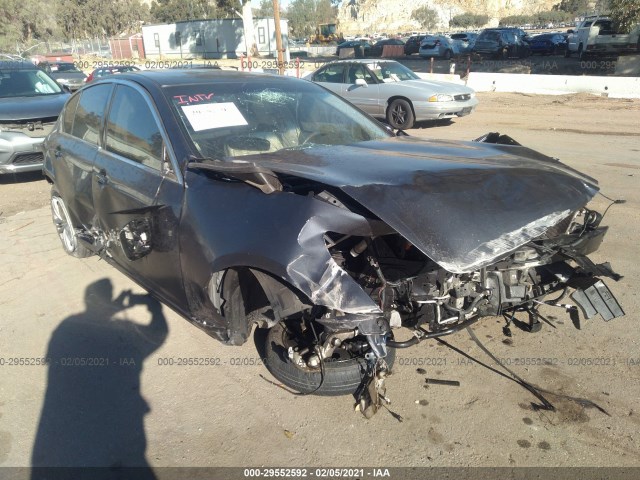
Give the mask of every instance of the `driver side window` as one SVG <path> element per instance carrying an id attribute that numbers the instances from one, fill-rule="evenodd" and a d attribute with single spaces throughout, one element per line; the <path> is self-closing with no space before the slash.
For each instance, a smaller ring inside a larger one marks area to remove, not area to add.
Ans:
<path id="1" fill-rule="evenodd" d="M 107 123 L 106 144 L 106 150 L 160 171 L 162 167 L 162 161 L 163 139 L 158 126 L 150 108 L 141 94 L 131 87 L 119 85 L 114 95 Z"/>

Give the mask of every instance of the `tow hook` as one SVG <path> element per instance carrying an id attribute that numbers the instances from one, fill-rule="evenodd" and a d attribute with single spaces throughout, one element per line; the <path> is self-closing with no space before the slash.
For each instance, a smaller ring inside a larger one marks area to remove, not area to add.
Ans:
<path id="1" fill-rule="evenodd" d="M 382 406 L 392 404 L 386 394 L 385 380 L 389 372 L 388 366 L 384 358 L 378 358 L 370 352 L 364 356 L 370 364 L 368 375 L 365 379 L 357 399 L 356 410 L 358 410 L 368 419 L 372 418 Z"/>

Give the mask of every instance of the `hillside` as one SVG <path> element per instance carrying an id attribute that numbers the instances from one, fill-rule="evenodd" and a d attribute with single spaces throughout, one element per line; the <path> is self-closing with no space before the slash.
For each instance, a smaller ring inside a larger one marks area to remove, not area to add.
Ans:
<path id="1" fill-rule="evenodd" d="M 525 14 L 531 14 L 541 11 L 549 10 L 560 0 L 346 0 L 341 3 L 338 16 L 339 28 L 343 34 L 351 34 L 381 32 L 404 32 L 418 30 L 424 30 L 418 22 L 412 19 L 413 10 L 422 6 L 427 6 L 437 11 L 440 21 L 440 28 L 447 28 L 449 20 L 453 16 L 467 12 L 488 15 L 490 19 L 489 26 L 495 26 L 500 18 L 510 15 Z"/>

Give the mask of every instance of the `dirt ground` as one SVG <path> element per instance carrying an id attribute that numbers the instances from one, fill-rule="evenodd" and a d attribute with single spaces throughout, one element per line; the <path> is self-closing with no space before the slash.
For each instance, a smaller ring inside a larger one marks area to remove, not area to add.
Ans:
<path id="1" fill-rule="evenodd" d="M 408 133 L 425 138 L 472 139 L 491 131 L 508 134 L 523 144 L 557 158 L 599 180 L 602 194 L 627 202 L 610 208 L 603 223 L 612 227 L 594 261 L 608 261 L 624 278 L 618 282 L 607 281 L 627 315 L 605 323 L 599 317 L 582 322 L 578 331 L 561 308 L 544 310 L 549 322 L 535 335 L 512 327 L 512 338 L 502 336 L 502 319 L 488 319 L 473 328 L 479 340 L 500 361 L 529 382 L 545 390 L 544 396 L 557 408 L 551 412 L 532 407 L 538 400 L 522 387 L 436 342 L 398 351 L 395 369 L 387 384 L 393 415 L 383 410 L 369 421 L 354 411 L 352 397 L 295 396 L 266 380 L 273 380 L 259 359 L 252 341 L 241 347 L 224 347 L 169 310 L 138 296 L 144 292 L 107 264 L 94 258 L 79 260 L 64 255 L 47 210 L 48 186 L 34 175 L 0 180 L 0 260 L 3 266 L 0 276 L 0 466 L 26 466 L 47 452 L 64 462 L 76 462 L 74 452 L 87 452 L 83 460 L 91 464 L 170 466 L 460 466 L 640 466 L 640 335 L 638 328 L 640 267 L 637 260 L 640 221 L 640 100 L 617 100 L 584 95 L 542 96 L 479 93 L 479 110 L 448 125 L 422 125 Z M 463 331 L 445 341 L 489 365 L 497 366 Z M 461 386 L 425 385 L 425 377 L 459 381 Z M 181 359 L 209 359 L 208 365 L 178 365 Z M 592 203 L 602 211 L 610 203 L 601 195 Z M 49 366 L 38 365 L 42 357 L 49 357 Z M 92 358 L 93 367 L 80 363 L 82 359 Z"/>

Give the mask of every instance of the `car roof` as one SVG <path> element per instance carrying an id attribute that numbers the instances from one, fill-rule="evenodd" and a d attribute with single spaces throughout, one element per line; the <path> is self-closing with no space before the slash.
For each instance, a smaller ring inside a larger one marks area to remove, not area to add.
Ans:
<path id="1" fill-rule="evenodd" d="M 271 74 L 242 72 L 210 68 L 203 68 L 201 69 L 160 69 L 144 70 L 129 72 L 115 76 L 107 76 L 101 78 L 92 84 L 111 82 L 115 80 L 129 80 L 140 84 L 146 87 L 157 88 L 178 85 L 194 85 L 212 83 L 220 83 L 267 80 L 277 82 L 286 82 L 295 81 L 308 82 L 297 78 Z"/>

